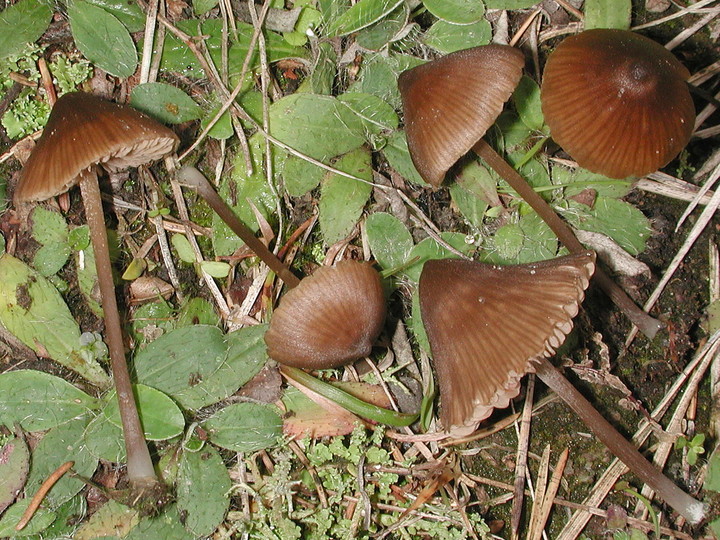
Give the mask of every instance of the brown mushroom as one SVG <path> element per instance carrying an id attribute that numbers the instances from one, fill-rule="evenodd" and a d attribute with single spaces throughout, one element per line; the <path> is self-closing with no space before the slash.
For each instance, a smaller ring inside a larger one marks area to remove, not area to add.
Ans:
<path id="1" fill-rule="evenodd" d="M 114 381 L 118 398 L 127 455 L 128 478 L 132 486 L 143 490 L 158 487 L 158 483 L 139 419 L 125 356 L 120 319 L 117 306 L 100 191 L 97 176 L 97 167 L 101 166 L 110 171 L 139 166 L 160 158 L 175 150 L 179 139 L 174 133 L 147 116 L 129 107 L 109 102 L 88 94 L 78 92 L 63 95 L 55 104 L 43 134 L 22 170 L 14 196 L 15 204 L 44 200 L 63 193 L 79 182 L 94 252 Z"/>
<path id="2" fill-rule="evenodd" d="M 368 355 L 384 324 L 386 310 L 384 294 L 379 275 L 370 264 L 346 259 L 333 267 L 322 267 L 301 281 L 299 285 L 286 294 L 273 314 L 265 339 L 269 356 L 284 365 L 306 369 L 325 369 L 341 366 Z"/>
<path id="3" fill-rule="evenodd" d="M 565 39 L 550 55 L 545 67 L 541 91 L 542 109 L 553 139 L 573 157 L 581 167 L 613 178 L 638 177 L 655 171 L 669 162 L 687 145 L 694 127 L 695 110 L 687 83 L 690 73 L 666 48 L 648 38 L 630 31 L 613 29 L 593 29 Z"/>
<path id="4" fill-rule="evenodd" d="M 444 429 L 454 436 L 467 435 L 497 407 L 505 407 L 519 392 L 520 379 L 528 372 L 534 372 L 573 409 L 602 442 L 644 482 L 651 486 L 667 503 L 694 524 L 704 517 L 704 505 L 682 491 L 639 453 L 635 447 L 622 437 L 547 359 L 562 343 L 572 327 L 572 319 L 577 313 L 594 268 L 595 253 L 584 252 L 532 264 L 500 266 L 453 259 L 429 261 L 425 263 L 419 282 L 421 315 L 428 335 L 440 390 L 441 418 Z"/>
<path id="5" fill-rule="evenodd" d="M 177 173 L 180 183 L 195 190 L 225 222 L 285 283 L 291 290 L 282 298 L 280 306 L 273 313 L 265 338 L 269 357 L 286 366 L 312 370 L 338 367 L 368 355 L 384 324 L 386 310 L 385 299 L 379 275 L 370 264 L 349 260 L 343 261 L 332 267 L 322 267 L 313 274 L 301 280 L 258 239 L 217 193 L 200 171 L 190 166 L 185 166 Z"/>
<path id="6" fill-rule="evenodd" d="M 482 137 L 501 112 L 504 102 L 509 98 L 520 79 L 524 62 L 523 53 L 512 47 L 494 44 L 456 52 L 403 72 L 398 83 L 403 102 L 405 128 L 412 159 L 423 178 L 435 187 L 439 186 L 450 167 L 471 149 L 501 176 L 538 214 L 571 252 L 579 253 L 585 250 L 570 228 L 532 188 Z M 653 337 L 662 325 L 639 308 L 602 270 L 597 269 L 596 280 L 614 302 L 646 336 Z"/>

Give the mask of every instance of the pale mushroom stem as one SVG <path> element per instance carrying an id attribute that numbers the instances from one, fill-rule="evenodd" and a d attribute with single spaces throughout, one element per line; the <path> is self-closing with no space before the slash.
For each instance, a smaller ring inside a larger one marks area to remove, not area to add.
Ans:
<path id="1" fill-rule="evenodd" d="M 178 173 L 178 178 L 181 183 L 192 188 L 201 196 L 240 239 L 285 283 L 288 288 L 293 288 L 301 282 L 282 261 L 266 247 L 244 223 L 240 220 L 229 206 L 218 194 L 202 173 L 193 166 L 184 166 Z"/>
<path id="2" fill-rule="evenodd" d="M 618 458 L 641 480 L 655 490 L 658 496 L 693 524 L 699 523 L 704 517 L 706 509 L 703 503 L 693 498 L 678 487 L 657 468 L 641 455 L 639 451 L 614 428 L 547 359 L 541 358 L 535 372 L 539 378 L 571 407 L 582 420 L 607 447 Z"/>
<path id="3" fill-rule="evenodd" d="M 111 267 L 106 229 L 100 191 L 95 166 L 80 173 L 79 182 L 94 254 L 105 324 L 106 338 L 110 356 L 113 378 L 119 406 L 127 457 L 127 473 L 130 484 L 136 487 L 152 486 L 158 482 L 144 435 L 134 397 L 124 349 L 120 318 L 117 305 Z"/>
<path id="4" fill-rule="evenodd" d="M 481 158 L 515 190 L 539 215 L 567 248 L 574 253 L 586 251 L 585 247 L 581 244 L 568 225 L 561 219 L 544 199 L 534 191 L 530 185 L 482 138 L 473 148 L 476 154 Z M 643 334 L 652 339 L 663 326 L 660 322 L 649 315 L 638 307 L 632 300 L 601 268 L 597 266 L 594 279 L 618 308 L 622 310 L 630 320 Z"/>

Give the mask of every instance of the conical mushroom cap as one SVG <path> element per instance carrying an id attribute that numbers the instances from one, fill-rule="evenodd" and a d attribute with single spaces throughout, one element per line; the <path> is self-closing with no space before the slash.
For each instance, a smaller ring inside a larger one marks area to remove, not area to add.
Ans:
<path id="1" fill-rule="evenodd" d="M 488 417 L 494 408 L 503 408 L 519 393 L 521 377 L 534 370 L 533 360 L 553 355 L 572 328 L 572 319 L 577 313 L 595 266 L 595 253 L 584 252 L 531 264 L 500 266 L 456 259 L 432 260 L 425 263 L 419 282 L 419 293 L 422 318 L 429 339 L 440 391 L 440 416 L 444 429 L 454 436 L 464 436 L 475 430 L 479 422 Z"/>
<path id="2" fill-rule="evenodd" d="M 301 281 L 299 285 L 286 294 L 272 316 L 269 328 L 264 336 L 269 356 L 281 364 L 304 369 L 323 369 L 341 366 L 368 355 L 384 324 L 386 309 L 385 299 L 379 275 L 369 264 L 346 259 L 333 267 L 322 267 Z"/>
<path id="3" fill-rule="evenodd" d="M 42 135 L 21 172 L 14 198 L 16 202 L 40 201 L 63 193 L 75 184 L 81 171 L 100 163 L 108 170 L 117 170 L 128 167 L 134 167 L 159 159 L 172 152 L 177 146 L 178 138 L 171 130 L 144 114 L 130 107 L 110 102 L 86 93 L 76 92 L 63 95 L 55 104 Z"/>
<path id="4" fill-rule="evenodd" d="M 524 63 L 523 55 L 519 50 L 509 46 L 493 44 L 455 52 L 404 72 L 399 77 L 399 87 L 402 98 L 407 142 L 413 162 L 423 179 L 435 187 L 439 187 L 447 171 L 480 140 L 495 121 L 520 80 Z"/>
<path id="5" fill-rule="evenodd" d="M 542 108 L 553 139 L 569 153 L 582 167 L 613 178 L 638 177 L 652 172 L 667 164 L 685 147 L 693 131 L 695 115 L 693 103 L 686 82 L 690 73 L 672 54 L 659 44 L 643 36 L 625 30 L 593 29 L 565 39 L 549 57 L 544 72 L 541 92 Z"/>

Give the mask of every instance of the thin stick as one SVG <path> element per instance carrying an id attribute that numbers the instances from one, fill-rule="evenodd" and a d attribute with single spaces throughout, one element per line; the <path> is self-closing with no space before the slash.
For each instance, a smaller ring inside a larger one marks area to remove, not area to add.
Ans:
<path id="1" fill-rule="evenodd" d="M 543 198 L 535 192 L 532 187 L 482 138 L 472 149 L 492 168 L 534 209 L 556 235 L 561 242 L 573 253 L 587 250 L 578 240 L 568 225 L 560 218 Z M 627 295 L 601 268 L 597 266 L 594 279 L 610 298 L 647 337 L 652 339 L 662 327 L 661 323 L 640 309 Z"/>
<path id="2" fill-rule="evenodd" d="M 551 510 L 553 506 L 555 497 L 559 488 L 561 479 L 569 456 L 569 450 L 567 447 L 561 454 L 555 467 L 542 500 L 542 505 L 537 515 L 533 540 L 540 540 Z"/>
<path id="3" fill-rule="evenodd" d="M 681 490 L 658 469 L 645 459 L 634 446 L 621 435 L 546 358 L 539 361 L 536 373 L 541 380 L 565 401 L 602 442 L 640 479 L 654 489 L 661 498 L 691 523 L 696 524 L 704 518 L 705 512 L 704 505 Z"/>
<path id="4" fill-rule="evenodd" d="M 528 379 L 528 383 L 518 437 L 518 446 L 516 455 L 515 476 L 512 507 L 511 512 L 511 538 L 519 538 L 519 529 L 523 506 L 525 482 L 525 478 L 527 471 L 527 457 L 529 446 L 530 429 L 532 417 L 535 377 L 531 374 Z"/>
<path id="5" fill-rule="evenodd" d="M 117 305 L 103 211 L 96 169 L 80 173 L 80 186 L 93 248 L 104 317 L 107 343 L 111 361 L 112 371 L 119 407 L 127 456 L 127 469 L 129 482 L 138 486 L 156 484 L 157 480 L 139 417 L 126 360 L 120 318 Z"/>
<path id="6" fill-rule="evenodd" d="M 20 531 L 27 525 L 34 515 L 45 497 L 50 490 L 62 477 L 62 476 L 74 466 L 75 461 L 68 461 L 59 466 L 41 485 L 23 514 L 20 520 L 15 527 L 15 531 Z"/>
<path id="7" fill-rule="evenodd" d="M 297 286 L 300 281 L 254 234 L 245 224 L 240 221 L 233 211 L 217 193 L 204 176 L 194 167 L 184 166 L 178 173 L 178 178 L 180 182 L 196 190 L 199 195 L 206 201 L 221 218 L 270 269 L 274 271 L 285 283 L 290 288 Z"/>

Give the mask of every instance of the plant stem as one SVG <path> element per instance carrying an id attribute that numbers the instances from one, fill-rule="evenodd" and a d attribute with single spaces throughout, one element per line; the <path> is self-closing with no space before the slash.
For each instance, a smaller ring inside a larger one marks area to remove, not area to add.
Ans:
<path id="1" fill-rule="evenodd" d="M 136 486 L 157 484 L 158 483 L 139 417 L 130 379 L 124 348 L 120 318 L 117 306 L 109 252 L 107 235 L 96 169 L 94 167 L 81 173 L 79 181 L 93 248 L 104 317 L 106 336 L 110 357 L 114 383 L 118 400 L 127 457 L 127 470 L 129 482 Z"/>
<path id="2" fill-rule="evenodd" d="M 581 244 L 568 225 L 561 219 L 544 199 L 534 191 L 530 185 L 482 138 L 473 148 L 476 154 L 481 158 L 511 186 L 539 215 L 567 248 L 572 253 L 587 251 L 585 247 Z M 595 272 L 595 280 L 610 298 L 638 328 L 643 334 L 652 339 L 664 325 L 639 308 L 615 282 L 598 266 Z"/>
<path id="3" fill-rule="evenodd" d="M 547 359 L 541 358 L 536 368 L 536 375 L 572 408 L 581 419 L 608 448 L 619 459 L 641 480 L 655 490 L 658 496 L 693 524 L 697 524 L 704 518 L 705 508 L 703 504 L 680 489 L 657 468 L 641 455 L 637 449 L 618 432 Z"/>
<path id="4" fill-rule="evenodd" d="M 211 207 L 218 215 L 231 229 L 264 263 L 282 279 L 289 289 L 298 285 L 300 281 L 282 261 L 265 246 L 245 224 L 241 222 L 234 212 L 218 194 L 202 173 L 192 166 L 183 166 L 178 173 L 178 178 L 180 182 L 194 189 Z"/>

